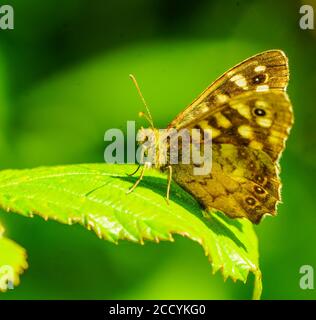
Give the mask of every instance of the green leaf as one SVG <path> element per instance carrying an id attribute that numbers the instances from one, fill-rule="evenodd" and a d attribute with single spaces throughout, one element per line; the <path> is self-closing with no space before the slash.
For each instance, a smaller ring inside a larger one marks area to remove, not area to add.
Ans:
<path id="1" fill-rule="evenodd" d="M 83 164 L 54 167 L 45 167 L 27 170 L 7 170 L 0 172 L 0 206 L 7 211 L 13 211 L 26 216 L 40 215 L 45 219 L 52 219 L 66 224 L 79 223 L 95 232 L 99 237 L 115 243 L 122 239 L 137 242 L 143 244 L 145 240 L 157 241 L 164 240 L 173 241 L 173 234 L 185 236 L 199 243 L 203 248 L 210 261 L 214 273 L 221 269 L 224 279 L 231 277 L 234 281 L 239 280 L 246 282 L 249 272 L 253 272 L 256 278 L 255 283 L 254 298 L 259 298 L 261 293 L 261 275 L 258 265 L 258 242 L 251 223 L 245 219 L 230 219 L 221 213 L 204 213 L 195 199 L 173 182 L 172 186 L 171 199 L 169 206 L 166 202 L 165 197 L 167 181 L 165 175 L 155 170 L 148 170 L 144 178 L 134 192 L 125 194 L 138 177 L 126 176 L 135 170 L 135 165 Z"/>
<path id="2" fill-rule="evenodd" d="M 17 286 L 20 282 L 19 277 L 22 272 L 28 267 L 26 260 L 26 253 L 24 249 L 14 242 L 4 237 L 4 229 L 0 222 L 0 291 L 6 291 L 9 289 L 13 289 L 13 286 Z"/>

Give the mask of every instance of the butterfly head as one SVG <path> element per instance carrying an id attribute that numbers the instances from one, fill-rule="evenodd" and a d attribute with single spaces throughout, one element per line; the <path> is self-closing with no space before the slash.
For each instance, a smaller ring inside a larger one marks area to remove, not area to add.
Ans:
<path id="1" fill-rule="evenodd" d="M 149 128 L 142 128 L 138 131 L 137 138 L 138 143 L 143 147 L 141 149 L 140 162 L 149 166 L 155 165 L 154 166 L 159 169 L 166 159 L 166 155 L 165 155 L 159 151 L 159 147 L 161 144 L 160 138 L 160 134 L 159 130 L 155 128 L 153 120 L 148 106 L 142 94 L 136 79 L 133 75 L 129 75 L 132 80 L 145 107 L 146 112 L 140 112 L 138 116 L 143 117 L 146 119 L 150 126 Z"/>

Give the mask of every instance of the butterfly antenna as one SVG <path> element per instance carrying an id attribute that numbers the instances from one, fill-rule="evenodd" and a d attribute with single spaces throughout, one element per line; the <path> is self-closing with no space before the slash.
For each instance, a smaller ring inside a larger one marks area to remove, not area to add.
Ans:
<path id="1" fill-rule="evenodd" d="M 150 124 L 153 129 L 154 127 L 154 125 L 152 117 L 150 111 L 146 102 L 142 94 L 136 79 L 134 76 L 134 75 L 131 74 L 129 75 L 133 82 L 143 103 L 146 109 L 147 113 L 148 114 L 146 114 L 142 112 L 139 113 L 140 116 L 144 116 Z"/>

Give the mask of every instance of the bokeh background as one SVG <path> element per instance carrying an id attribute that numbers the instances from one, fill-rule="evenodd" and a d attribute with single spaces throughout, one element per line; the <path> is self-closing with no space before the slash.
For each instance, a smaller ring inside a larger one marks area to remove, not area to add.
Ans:
<path id="1" fill-rule="evenodd" d="M 127 74 L 135 73 L 150 106 L 156 125 L 163 128 L 211 82 L 226 70 L 247 57 L 265 50 L 277 48 L 284 50 L 289 57 L 291 78 L 288 90 L 294 107 L 295 124 L 282 159 L 283 200 L 277 218 L 267 218 L 256 228 L 260 245 L 260 261 L 263 274 L 263 299 L 316 299 L 315 290 L 301 290 L 299 286 L 299 266 L 306 264 L 316 267 L 316 214 L 315 210 L 316 124 L 316 30 L 301 30 L 299 26 L 301 1 L 275 0 L 240 1 L 122 0 L 45 0 L 5 1 L 15 8 L 15 30 L 0 32 L 0 168 L 21 168 L 48 165 L 103 161 L 104 142 L 103 136 L 106 129 L 114 127 L 125 129 L 127 120 L 137 120 L 139 127 L 145 123 L 137 115 L 143 107 Z M 200 247 L 194 242 L 178 237 L 174 243 L 148 244 L 143 246 L 122 242 L 117 246 L 100 240 L 92 233 L 79 226 L 67 226 L 37 218 L 29 219 L 0 211 L 0 218 L 5 224 L 8 236 L 24 246 L 28 252 L 30 269 L 23 275 L 21 285 L 14 290 L 1 295 L 0 299 L 170 299 L 247 299 L 251 297 L 253 281 L 252 276 L 246 285 L 229 280 L 224 283 L 220 274 L 212 276 L 209 264 Z M 316 1 L 305 1 L 310 4 L 316 9 Z"/>

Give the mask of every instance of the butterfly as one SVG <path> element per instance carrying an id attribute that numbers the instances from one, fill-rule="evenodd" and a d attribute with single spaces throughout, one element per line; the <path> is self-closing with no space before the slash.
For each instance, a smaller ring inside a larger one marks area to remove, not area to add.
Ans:
<path id="1" fill-rule="evenodd" d="M 202 206 L 207 211 L 220 211 L 232 218 L 240 218 L 245 217 L 257 225 L 265 214 L 275 215 L 277 205 L 281 200 L 280 192 L 281 186 L 279 160 L 293 123 L 293 116 L 292 107 L 286 91 L 289 78 L 288 59 L 282 50 L 269 50 L 248 58 L 225 73 L 214 82 L 168 125 L 167 130 L 196 129 L 203 131 L 210 130 L 212 141 L 212 169 L 210 173 L 203 175 L 194 175 L 195 163 L 162 164 L 156 161 L 155 167 L 169 172 L 167 199 L 169 198 L 171 179 L 191 194 Z M 141 94 L 136 80 L 132 77 L 147 109 L 147 118 L 153 127 L 152 117 L 144 99 Z M 145 169 L 152 163 L 145 163 L 142 172 L 130 191 L 134 190 L 144 176 Z M 192 135 L 191 142 L 196 139 Z"/>

